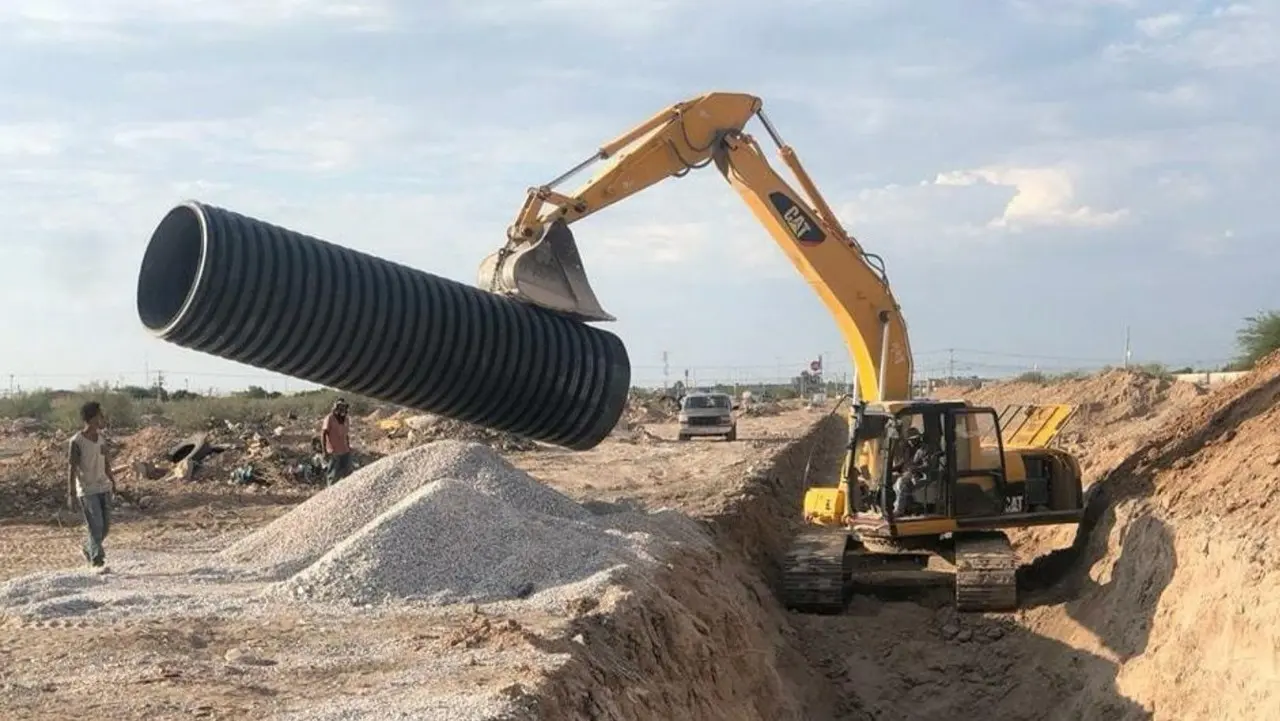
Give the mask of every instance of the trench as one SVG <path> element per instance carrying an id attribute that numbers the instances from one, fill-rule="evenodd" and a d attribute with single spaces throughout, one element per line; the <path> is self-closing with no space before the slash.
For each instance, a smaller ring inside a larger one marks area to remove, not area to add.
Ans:
<path id="1" fill-rule="evenodd" d="M 715 553 L 687 553 L 672 559 L 668 571 L 640 586 L 617 607 L 578 620 L 570 661 L 543 685 L 534 718 L 622 721 L 636 719 L 793 719 L 938 721 L 957 718 L 1028 719 L 1255 719 L 1280 717 L 1280 576 L 1273 572 L 1275 556 L 1260 552 L 1257 539 L 1208 521 L 1170 520 L 1174 514 L 1155 497 L 1154 471 L 1128 461 L 1091 490 L 1089 512 L 1070 546 L 1043 555 L 1021 573 L 1023 608 L 1014 614 L 956 614 L 948 591 L 889 602 L 858 595 L 843 616 L 812 616 L 785 612 L 771 590 L 779 560 L 797 523 L 804 465 L 812 453 L 812 475 L 820 478 L 837 471 L 845 430 L 843 419 L 828 416 L 743 484 L 742 494 L 719 515 L 702 519 L 717 542 Z"/>

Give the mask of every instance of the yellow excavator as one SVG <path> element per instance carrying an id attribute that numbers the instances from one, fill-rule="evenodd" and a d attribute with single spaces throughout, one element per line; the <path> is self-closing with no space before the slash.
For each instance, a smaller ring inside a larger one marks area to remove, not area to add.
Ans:
<path id="1" fill-rule="evenodd" d="M 570 224 L 665 180 L 714 163 L 835 317 L 855 364 L 847 453 L 839 476 L 806 489 L 803 501 L 804 527 L 796 536 L 782 568 L 781 596 L 787 607 L 808 612 L 840 612 L 857 590 L 937 582 L 939 574 L 954 580 L 957 608 L 967 611 L 1012 609 L 1017 605 L 1016 556 L 1002 529 L 1079 522 L 1083 511 L 1080 467 L 1072 456 L 1047 444 L 1073 412 L 1068 405 L 1016 409 L 1004 423 L 1017 421 L 1018 431 L 1002 433 L 1002 420 L 994 409 L 953 401 L 912 398 L 912 360 L 905 321 L 891 291 L 884 263 L 847 233 L 794 154 L 762 111 L 762 100 L 749 94 L 713 92 L 670 106 L 601 148 L 594 155 L 547 184 L 530 189 L 502 247 L 481 262 L 479 286 L 587 322 L 615 320 L 601 306 L 588 281 Z M 803 197 L 771 168 L 758 142 L 743 128 L 757 117 L 803 191 Z M 557 187 L 598 161 L 605 165 L 578 189 L 564 194 Z"/>

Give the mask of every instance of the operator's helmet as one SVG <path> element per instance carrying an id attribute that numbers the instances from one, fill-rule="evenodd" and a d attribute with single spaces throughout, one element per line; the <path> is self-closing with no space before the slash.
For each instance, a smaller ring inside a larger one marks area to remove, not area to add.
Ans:
<path id="1" fill-rule="evenodd" d="M 911 444 L 916 444 L 922 442 L 922 434 L 920 429 L 911 426 L 906 433 L 906 441 Z"/>

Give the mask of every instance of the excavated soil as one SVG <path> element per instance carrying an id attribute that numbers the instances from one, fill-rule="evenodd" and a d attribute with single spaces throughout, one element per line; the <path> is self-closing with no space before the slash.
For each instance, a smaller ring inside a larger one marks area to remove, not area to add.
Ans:
<path id="1" fill-rule="evenodd" d="M 1062 401 L 1091 404 L 1069 432 L 1091 475 L 1088 521 L 1059 550 L 1039 557 L 1020 573 L 1025 608 L 1012 614 L 955 614 L 946 592 L 893 603 L 861 596 L 839 617 L 785 613 L 770 590 L 779 558 L 795 525 L 805 468 L 815 480 L 835 474 L 845 431 L 841 419 L 793 413 L 768 422 L 807 431 L 745 433 L 743 442 L 678 444 L 654 435 L 638 443 L 615 440 L 583 455 L 549 452 L 511 455 L 516 464 L 580 501 L 590 500 L 594 511 L 675 506 L 699 520 L 716 543 L 677 550 L 660 573 L 634 576 L 619 590 L 581 604 L 564 626 L 533 618 L 465 617 L 452 622 L 367 624 L 335 632 L 334 638 L 420 634 L 419 657 L 403 656 L 398 664 L 423 663 L 451 649 L 472 652 L 472 666 L 441 687 L 454 695 L 502 684 L 514 719 L 907 719 L 1218 719 L 1225 721 L 1280 718 L 1280 548 L 1275 541 L 1280 519 L 1280 361 L 1279 355 L 1242 380 L 1208 394 L 1137 374 L 1113 374 L 1015 394 L 1007 385 L 966 394 L 970 398 L 998 406 L 997 392 L 1009 393 L 1009 402 Z M 194 697 L 222 718 L 263 717 L 277 695 L 374 694 L 395 678 L 388 667 L 317 669 L 315 679 L 271 678 L 271 671 L 236 672 L 201 661 L 217 684 L 176 681 L 160 669 L 137 693 L 159 692 L 173 704 Z M 0 635 L 0 662 L 61 664 L 82 651 Z M 317 652 L 324 646 L 294 625 L 277 633 L 270 628 L 251 630 L 279 649 L 287 636 Z M 59 705 L 27 706 L 65 713 L 79 696 L 34 686 L 23 677 L 23 700 L 47 692 Z M 230 628 L 192 630 L 189 643 L 230 643 Z M 496 655 L 531 646 L 543 661 L 503 661 Z M 177 648 L 190 648 L 179 628 Z"/>

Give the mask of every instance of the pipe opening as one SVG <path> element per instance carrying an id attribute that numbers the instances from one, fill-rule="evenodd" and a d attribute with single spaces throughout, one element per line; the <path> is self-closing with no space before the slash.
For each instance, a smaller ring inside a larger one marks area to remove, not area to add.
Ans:
<path id="1" fill-rule="evenodd" d="M 139 276 L 137 292 L 137 307 L 140 319 L 149 331 L 161 333 L 167 330 L 180 318 L 196 288 L 204 258 L 205 247 L 203 225 L 199 211 L 189 205 L 181 205 L 169 211 L 153 233 L 144 256 Z"/>

